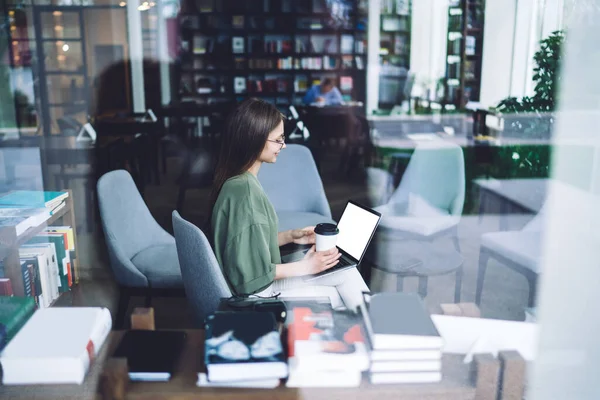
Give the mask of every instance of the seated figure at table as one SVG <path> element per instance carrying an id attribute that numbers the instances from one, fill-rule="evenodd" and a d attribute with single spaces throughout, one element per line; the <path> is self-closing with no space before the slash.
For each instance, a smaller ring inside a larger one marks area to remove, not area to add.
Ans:
<path id="1" fill-rule="evenodd" d="M 307 92 L 303 100 L 304 104 L 308 105 L 312 104 L 327 105 L 338 105 L 343 104 L 343 99 L 341 93 L 334 83 L 333 79 L 329 78 L 324 78 L 319 85 L 313 85 Z"/>
<path id="2" fill-rule="evenodd" d="M 299 262 L 282 263 L 279 247 L 289 243 L 304 244 L 315 244 L 314 226 L 278 232 L 278 218 L 272 205 L 257 178 L 262 163 L 275 163 L 280 152 L 285 149 L 282 115 L 274 105 L 258 99 L 251 98 L 242 102 L 226 119 L 210 202 L 210 228 L 215 255 L 233 295 L 270 297 L 280 292 L 282 297 L 329 297 L 333 307 L 345 306 L 353 309 L 361 302 L 362 292 L 369 291 L 357 268 L 326 275 L 308 282 L 304 282 L 303 276 L 316 274 L 336 265 L 341 255 L 336 247 L 327 251 L 315 251 L 314 245 Z"/>

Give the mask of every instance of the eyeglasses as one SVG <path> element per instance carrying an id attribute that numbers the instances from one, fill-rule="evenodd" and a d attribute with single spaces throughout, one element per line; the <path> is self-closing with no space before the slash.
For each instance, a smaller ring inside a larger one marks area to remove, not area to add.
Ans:
<path id="1" fill-rule="evenodd" d="M 276 143 L 280 145 L 280 150 L 285 144 L 285 139 L 273 140 L 267 139 L 267 141 Z"/>

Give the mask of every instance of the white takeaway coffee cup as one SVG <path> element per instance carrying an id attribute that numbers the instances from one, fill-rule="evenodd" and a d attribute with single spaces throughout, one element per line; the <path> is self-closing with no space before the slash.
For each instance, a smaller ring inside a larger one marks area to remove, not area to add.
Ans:
<path id="1" fill-rule="evenodd" d="M 331 223 L 323 223 L 316 225 L 315 229 L 316 243 L 316 251 L 324 251 L 332 249 L 336 246 L 339 233 L 339 231 L 336 225 Z"/>

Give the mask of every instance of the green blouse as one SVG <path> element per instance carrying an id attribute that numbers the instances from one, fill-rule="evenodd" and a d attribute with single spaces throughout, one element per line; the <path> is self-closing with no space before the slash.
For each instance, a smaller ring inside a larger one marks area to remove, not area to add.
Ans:
<path id="1" fill-rule="evenodd" d="M 263 290 L 273 282 L 275 277 L 275 265 L 282 263 L 278 243 L 278 220 L 275 211 L 258 180 L 253 174 L 246 172 L 229 179 L 225 182 L 219 194 L 212 212 L 211 222 L 215 255 L 224 274 L 230 288 L 236 295 L 249 295 Z"/>

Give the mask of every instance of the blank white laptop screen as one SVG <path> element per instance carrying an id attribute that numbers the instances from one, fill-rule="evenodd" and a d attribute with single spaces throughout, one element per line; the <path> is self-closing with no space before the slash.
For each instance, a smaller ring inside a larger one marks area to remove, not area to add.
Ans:
<path id="1" fill-rule="evenodd" d="M 365 249 L 373 232 L 377 225 L 379 218 L 378 216 L 349 202 L 338 224 L 339 233 L 337 246 L 357 260 L 359 260 Z"/>

